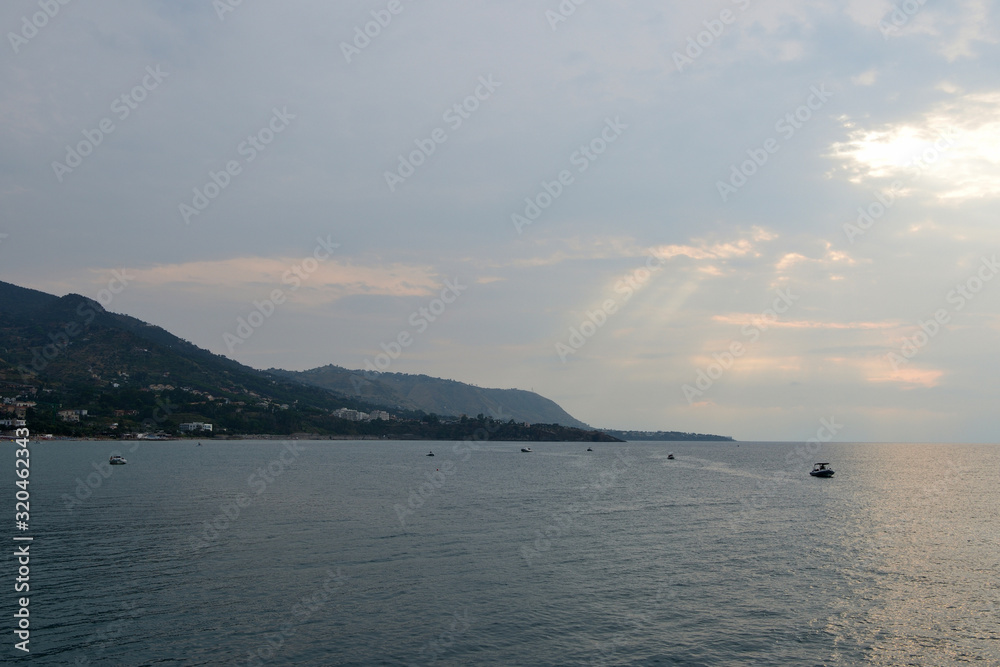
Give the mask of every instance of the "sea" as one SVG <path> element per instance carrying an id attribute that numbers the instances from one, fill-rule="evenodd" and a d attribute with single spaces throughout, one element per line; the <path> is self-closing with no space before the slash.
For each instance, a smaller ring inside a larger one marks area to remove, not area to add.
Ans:
<path id="1" fill-rule="evenodd" d="M 998 527 L 1000 448 L 995 445 L 762 442 L 529 443 L 455 442 L 216 440 L 193 441 L 41 441 L 30 444 L 30 521 L 26 530 L 15 530 L 14 445 L 3 459 L 9 527 L 2 579 L 5 664 L 90 665 L 1000 665 L 1000 531 Z M 28 597 L 29 654 L 16 648 L 20 597 Z M 14 552 L 29 544 L 29 592 L 13 592 L 20 565 Z M 837 474 L 828 480 L 807 475 L 816 461 L 829 462 Z M 129 460 L 123 467 L 106 465 L 116 452 Z"/>

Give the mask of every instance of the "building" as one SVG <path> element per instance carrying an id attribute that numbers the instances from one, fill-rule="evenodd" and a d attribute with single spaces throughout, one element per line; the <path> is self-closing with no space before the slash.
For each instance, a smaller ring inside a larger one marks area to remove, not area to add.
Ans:
<path id="1" fill-rule="evenodd" d="M 368 414 L 360 411 L 345 408 L 341 408 L 334 411 L 333 416 L 350 421 L 364 421 L 369 419 Z"/>
<path id="2" fill-rule="evenodd" d="M 179 425 L 179 430 L 182 432 L 189 432 L 202 431 L 213 432 L 213 425 L 209 423 L 195 422 L 183 423 Z"/>
<path id="3" fill-rule="evenodd" d="M 72 423 L 80 422 L 82 417 L 87 416 L 88 410 L 62 410 L 57 413 L 60 419 L 65 422 L 74 422 Z"/>

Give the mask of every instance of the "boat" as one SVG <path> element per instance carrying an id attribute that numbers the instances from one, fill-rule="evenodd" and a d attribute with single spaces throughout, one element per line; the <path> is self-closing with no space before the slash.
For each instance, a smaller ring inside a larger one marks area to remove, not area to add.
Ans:
<path id="1" fill-rule="evenodd" d="M 674 460 L 675 458 L 674 454 L 672 453 L 668 453 L 667 459 L 670 460 Z"/>
<path id="2" fill-rule="evenodd" d="M 429 453 L 424 456 L 435 456 L 435 455 L 431 450 Z"/>
<path id="3" fill-rule="evenodd" d="M 128 464 L 126 460 L 123 456 L 119 455 L 112 455 L 109 460 L 109 465 L 123 465 Z"/>
<path id="4" fill-rule="evenodd" d="M 590 449 L 588 446 L 587 450 L 588 452 L 592 452 L 593 451 L 591 447 Z"/>
<path id="5" fill-rule="evenodd" d="M 827 467 L 831 464 L 828 462 L 816 462 L 813 469 L 809 474 L 816 477 L 832 477 L 834 474 L 834 469 Z"/>
<path id="6" fill-rule="evenodd" d="M 522 447 L 520 451 L 526 453 L 531 453 L 532 451 L 533 450 L 529 447 Z"/>

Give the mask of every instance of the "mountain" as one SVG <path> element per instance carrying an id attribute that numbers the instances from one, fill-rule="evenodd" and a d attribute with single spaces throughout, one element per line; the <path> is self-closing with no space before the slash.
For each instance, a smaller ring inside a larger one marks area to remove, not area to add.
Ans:
<path id="1" fill-rule="evenodd" d="M 183 384 L 197 389 L 236 390 L 244 392 L 274 391 L 275 379 L 220 355 L 213 354 L 158 327 L 128 316 L 108 312 L 96 301 L 74 294 L 58 297 L 0 282 L 0 372 L 7 381 L 42 383 L 50 388 L 64 388 L 82 384 L 96 388 L 115 384 L 124 385 L 144 381 Z M 286 387 L 296 384 L 285 380 Z"/>
<path id="2" fill-rule="evenodd" d="M 0 393 L 8 399 L 21 395 L 35 403 L 28 415 L 33 431 L 93 436 L 117 423 L 122 431 L 176 430 L 184 422 L 210 422 L 231 433 L 335 432 L 342 424 L 330 414 L 339 408 L 367 411 L 373 406 L 328 391 L 264 373 L 198 347 L 162 329 L 132 317 L 107 312 L 98 302 L 75 294 L 59 297 L 0 282 Z M 87 410 L 87 418 L 70 424 L 56 413 L 63 410 Z M 12 403 L 1 406 L 4 412 L 19 412 Z"/>
<path id="3" fill-rule="evenodd" d="M 481 414 L 507 419 L 511 418 L 519 422 L 556 424 L 590 430 L 590 426 L 570 415 L 553 401 L 530 391 L 515 389 L 498 389 L 482 388 L 455 381 L 426 376 L 397 373 L 375 373 L 363 371 L 353 371 L 336 366 L 330 365 L 301 372 L 295 372 L 270 369 L 271 373 L 389 408 L 406 409 L 442 415 L 458 416 L 464 414 L 470 416 Z"/>
<path id="4" fill-rule="evenodd" d="M 75 294 L 59 297 L 0 281 L 0 387 L 4 396 L 28 394 L 37 405 L 32 416 L 35 430 L 92 434 L 94 429 L 74 431 L 56 416 L 63 409 L 87 410 L 88 418 L 100 414 L 104 424 L 119 423 L 122 430 L 176 429 L 183 422 L 211 422 L 231 433 L 280 433 L 309 432 L 377 437 L 460 437 L 486 425 L 505 439 L 586 439 L 604 437 L 572 417 L 553 402 L 532 392 L 480 388 L 449 380 L 398 374 L 368 375 L 331 366 L 299 373 L 277 369 L 262 372 L 198 347 L 158 327 L 129 316 L 107 312 L 97 301 Z M 351 422 L 332 413 L 341 408 L 369 413 L 382 407 L 399 419 L 392 422 Z M 547 429 L 529 429 L 510 422 L 552 425 Z M 444 417 L 464 414 L 474 419 L 447 421 Z M 441 415 L 442 419 L 427 419 L 424 413 Z"/>

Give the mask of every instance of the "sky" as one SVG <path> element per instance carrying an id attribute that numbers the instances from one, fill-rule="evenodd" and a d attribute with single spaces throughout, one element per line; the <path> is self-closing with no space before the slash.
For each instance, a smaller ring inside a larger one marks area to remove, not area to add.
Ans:
<path id="1" fill-rule="evenodd" d="M 594 427 L 717 433 L 745 440 L 997 442 L 1000 239 L 1000 92 L 997 5 L 985 0 L 709 0 L 696 3 L 604 0 L 304 1 L 269 3 L 232 0 L 9 0 L 0 10 L 0 280 L 60 295 L 76 292 L 255 368 L 308 369 L 328 364 L 444 377 L 483 386 L 535 390 Z"/>

